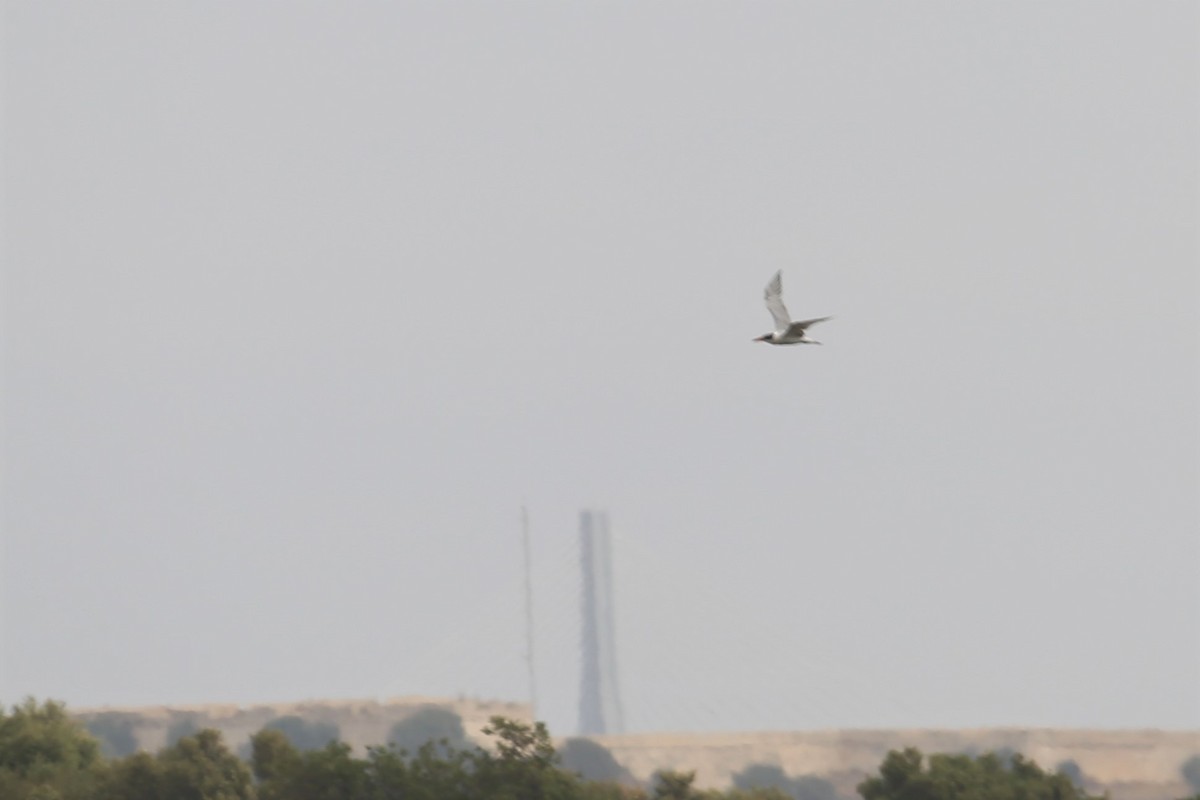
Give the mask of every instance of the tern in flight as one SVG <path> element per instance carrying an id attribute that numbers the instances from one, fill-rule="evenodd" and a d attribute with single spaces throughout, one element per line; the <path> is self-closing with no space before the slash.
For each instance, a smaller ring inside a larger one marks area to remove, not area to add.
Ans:
<path id="1" fill-rule="evenodd" d="M 766 287 L 764 297 L 767 308 L 774 320 L 776 328 L 773 332 L 757 337 L 753 341 L 762 341 L 775 345 L 798 344 L 821 344 L 821 342 L 808 338 L 806 331 L 812 325 L 832 318 L 825 317 L 793 322 L 782 300 L 782 286 L 781 271 L 778 271 Z"/>

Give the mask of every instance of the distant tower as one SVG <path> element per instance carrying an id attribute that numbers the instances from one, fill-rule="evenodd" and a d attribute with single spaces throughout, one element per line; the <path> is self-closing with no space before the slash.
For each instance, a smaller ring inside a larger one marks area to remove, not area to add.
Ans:
<path id="1" fill-rule="evenodd" d="M 618 688 L 615 646 L 611 539 L 607 514 L 601 511 L 584 510 L 581 514 L 581 561 L 583 577 L 582 619 L 582 676 L 580 706 L 580 732 L 583 736 L 623 732 L 623 720 Z"/>

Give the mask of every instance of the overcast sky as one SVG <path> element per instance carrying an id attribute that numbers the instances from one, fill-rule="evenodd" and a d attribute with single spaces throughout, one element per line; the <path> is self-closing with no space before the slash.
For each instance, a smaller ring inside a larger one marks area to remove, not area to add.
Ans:
<path id="1" fill-rule="evenodd" d="M 578 511 L 606 508 L 614 524 L 620 678 L 628 727 L 636 731 L 899 726 L 1200 727 L 1200 557 L 1197 232 L 1200 137 L 1197 3 L 405 2 L 99 3 L 8 1 L 3 16 L 3 643 L 0 701 L 53 697 L 78 706 L 446 695 L 526 700 L 519 507 L 531 513 L 538 710 L 557 734 L 576 729 L 579 674 Z M 779 268 L 794 317 L 835 316 L 812 332 L 825 346 L 774 347 L 750 341 L 771 328 L 761 290 Z"/>

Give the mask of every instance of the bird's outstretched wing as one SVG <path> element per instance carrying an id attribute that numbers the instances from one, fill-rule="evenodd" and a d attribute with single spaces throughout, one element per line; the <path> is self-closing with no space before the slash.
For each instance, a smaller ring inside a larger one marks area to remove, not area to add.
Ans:
<path id="1" fill-rule="evenodd" d="M 782 300 L 781 294 L 782 290 L 781 271 L 778 271 L 766 287 L 764 294 L 765 304 L 775 323 L 776 330 L 782 332 L 787 331 L 791 324 L 790 316 Z"/>
<path id="2" fill-rule="evenodd" d="M 793 323 L 789 326 L 789 331 L 796 332 L 802 332 L 810 326 L 833 318 L 830 316 L 823 317 L 800 321 Z"/>

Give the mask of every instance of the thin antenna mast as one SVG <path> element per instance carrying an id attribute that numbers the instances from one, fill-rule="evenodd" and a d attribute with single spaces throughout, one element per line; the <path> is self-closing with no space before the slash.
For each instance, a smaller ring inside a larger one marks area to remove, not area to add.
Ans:
<path id="1" fill-rule="evenodd" d="M 528 671 L 529 697 L 533 720 L 537 722 L 537 701 L 534 656 L 534 627 L 533 604 L 529 526 L 529 520 L 527 508 L 523 505 L 521 509 L 523 554 L 525 578 L 526 651 L 526 658 Z"/>

